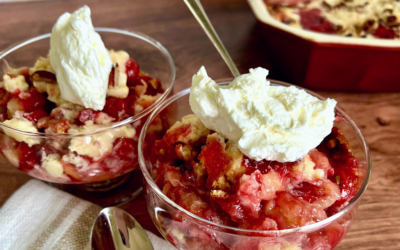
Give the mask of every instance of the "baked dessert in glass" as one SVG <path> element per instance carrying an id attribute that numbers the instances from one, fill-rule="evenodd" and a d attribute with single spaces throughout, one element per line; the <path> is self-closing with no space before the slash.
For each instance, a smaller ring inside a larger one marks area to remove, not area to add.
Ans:
<path id="1" fill-rule="evenodd" d="M 146 183 L 147 204 L 149 212 L 162 235 L 178 249 L 333 249 L 341 240 L 347 232 L 361 196 L 365 190 L 370 170 L 368 149 L 361 134 L 355 125 L 345 113 L 336 107 L 335 112 L 336 117 L 332 131 L 318 146 L 298 161 L 282 163 L 277 161 L 259 160 L 250 159 L 239 150 L 237 144 L 204 126 L 198 117 L 193 114 L 188 104 L 190 89 L 186 89 L 162 103 L 149 118 L 145 125 L 139 140 L 139 161 Z M 289 87 L 291 85 L 271 80 L 273 86 Z M 153 129 L 161 126 L 165 129 L 163 133 Z M 230 82 L 219 82 L 225 87 Z M 314 93 L 306 91 L 310 94 L 324 100 Z"/>
<path id="2" fill-rule="evenodd" d="M 137 155 L 137 142 L 142 127 L 149 113 L 163 100 L 169 95 L 174 81 L 175 69 L 173 61 L 169 53 L 158 41 L 139 33 L 107 28 L 97 28 L 96 30 L 107 48 L 113 48 L 106 52 L 111 60 L 111 67 L 106 76 L 106 95 L 102 109 L 88 108 L 64 99 L 59 81 L 48 57 L 50 41 L 50 33 L 33 38 L 13 46 L 0 54 L 2 69 L 0 116 L 0 144 L 2 163 L 14 166 L 36 178 L 57 183 L 71 183 L 75 184 L 99 182 L 117 177 L 138 168 Z M 88 96 L 97 91 L 97 87 L 90 87 L 82 94 Z M 84 74 L 90 75 L 90 70 L 85 71 L 88 60 L 82 64 Z"/>

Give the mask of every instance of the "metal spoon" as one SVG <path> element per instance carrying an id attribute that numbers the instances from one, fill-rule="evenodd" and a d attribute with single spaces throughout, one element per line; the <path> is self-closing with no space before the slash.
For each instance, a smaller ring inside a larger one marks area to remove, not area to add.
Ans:
<path id="1" fill-rule="evenodd" d="M 144 230 L 140 225 L 130 214 L 119 208 L 112 207 L 101 210 L 94 224 L 90 238 L 91 238 L 91 249 L 96 250 L 154 250 L 149 238 Z"/>
<path id="2" fill-rule="evenodd" d="M 190 10 L 201 26 L 211 41 L 222 57 L 229 68 L 234 77 L 240 76 L 240 73 L 220 39 L 208 18 L 199 0 L 184 0 L 184 1 Z"/>

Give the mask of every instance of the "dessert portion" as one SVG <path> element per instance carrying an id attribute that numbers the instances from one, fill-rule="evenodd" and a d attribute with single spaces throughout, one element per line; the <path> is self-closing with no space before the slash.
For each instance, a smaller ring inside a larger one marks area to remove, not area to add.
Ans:
<path id="1" fill-rule="evenodd" d="M 249 74 L 241 75 L 227 86 L 218 86 L 207 74 L 203 67 L 194 77 L 189 100 L 194 114 L 185 116 L 168 130 L 162 139 L 155 142 L 149 153 L 153 168 L 151 173 L 157 185 L 167 197 L 184 209 L 197 216 L 220 225 L 251 230 L 277 230 L 290 229 L 310 225 L 328 218 L 343 209 L 355 196 L 358 190 L 358 162 L 351 152 L 348 142 L 338 128 L 333 126 L 335 118 L 334 109 L 336 102 L 330 99 L 322 101 L 294 87 L 285 87 L 271 86 L 266 79 L 268 71 L 261 68 L 251 69 Z M 310 234 L 302 234 L 292 241 L 278 240 L 265 242 L 260 238 L 248 239 L 239 237 L 229 240 L 200 225 L 186 222 L 182 215 L 178 213 L 167 216 L 160 222 L 160 226 L 171 242 L 184 249 L 333 249 L 346 232 L 348 224 L 334 223 L 322 233 Z M 219 244 L 228 241 L 229 245 Z M 254 236 L 262 236 L 254 232 Z"/>
<path id="2" fill-rule="evenodd" d="M 0 122 L 12 128 L 4 128 L 0 136 L 0 148 L 2 153 L 13 165 L 35 177 L 50 181 L 66 183 L 85 183 L 105 180 L 119 176 L 137 167 L 137 141 L 145 118 L 136 122 L 112 128 L 117 123 L 141 112 L 153 104 L 161 95 L 163 91 L 160 81 L 141 71 L 139 65 L 124 51 L 107 50 L 98 34 L 94 30 L 90 17 L 90 9 L 86 6 L 71 14 L 67 13 L 61 16 L 54 27 L 51 37 L 50 57 L 40 57 L 32 67 L 8 68 L 0 85 Z M 43 133 L 44 138 L 36 133 Z M 24 131 L 18 132 L 12 129 Z"/>
<path id="3" fill-rule="evenodd" d="M 372 39 L 400 39 L 400 2 L 395 0 L 354 0 L 350 1 L 344 0 L 264 0 L 271 15 L 276 19 L 281 22 L 294 27 L 323 33 L 348 37 L 354 37 Z"/>

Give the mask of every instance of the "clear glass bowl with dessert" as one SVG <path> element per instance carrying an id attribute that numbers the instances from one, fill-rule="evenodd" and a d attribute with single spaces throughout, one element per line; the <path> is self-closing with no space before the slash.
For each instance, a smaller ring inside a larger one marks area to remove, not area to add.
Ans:
<path id="1" fill-rule="evenodd" d="M 1 162 L 17 168 L 36 178 L 56 183 L 86 183 L 99 182 L 117 177 L 138 168 L 137 155 L 137 144 L 141 129 L 149 113 L 171 93 L 175 75 L 175 68 L 173 60 L 168 51 L 157 41 L 141 33 L 107 28 L 94 28 L 91 22 L 89 8 L 86 5 L 72 14 L 67 13 L 61 16 L 54 27 L 52 33 L 36 37 L 13 46 L 0 53 L 1 72 L 0 91 L 0 140 Z"/>
<path id="2" fill-rule="evenodd" d="M 301 90 L 287 83 L 266 79 L 267 71 L 261 68 L 252 69 L 249 74 L 242 75 L 231 81 L 214 82 L 203 68 L 193 78 L 192 87 L 177 94 L 163 102 L 151 115 L 144 126 L 139 141 L 139 164 L 144 175 L 148 210 L 159 231 L 168 241 L 179 249 L 245 249 L 304 250 L 333 249 L 345 236 L 354 217 L 360 198 L 367 186 L 370 170 L 369 152 L 363 137 L 356 125 L 336 104 L 334 100 L 324 98 L 308 90 Z"/>

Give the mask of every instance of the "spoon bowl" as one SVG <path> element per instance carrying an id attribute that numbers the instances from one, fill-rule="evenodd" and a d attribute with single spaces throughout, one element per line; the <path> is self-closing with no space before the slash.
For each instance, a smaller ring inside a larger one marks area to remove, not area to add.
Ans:
<path id="1" fill-rule="evenodd" d="M 129 214 L 120 208 L 114 207 L 108 207 L 101 210 L 94 224 L 91 234 L 91 250 L 154 250 L 149 238 L 145 231 L 137 221 Z"/>

